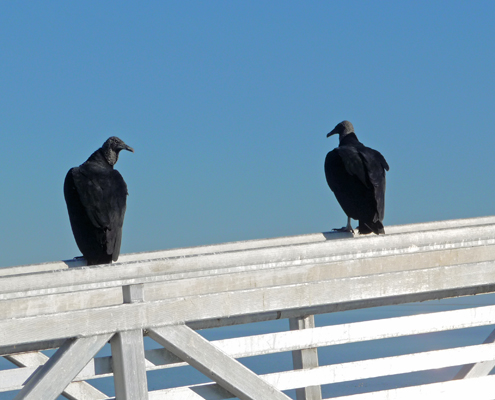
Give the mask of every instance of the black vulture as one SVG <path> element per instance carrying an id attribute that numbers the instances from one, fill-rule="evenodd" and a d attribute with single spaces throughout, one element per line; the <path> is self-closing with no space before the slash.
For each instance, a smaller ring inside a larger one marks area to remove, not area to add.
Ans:
<path id="1" fill-rule="evenodd" d="M 68 171 L 64 184 L 64 194 L 73 233 L 79 249 L 89 265 L 110 263 L 117 260 L 120 252 L 124 215 L 126 210 L 127 186 L 120 173 L 114 168 L 121 150 L 126 150 L 134 152 L 134 150 L 117 137 L 111 137 L 105 141 L 102 147 L 95 151 L 83 164 Z"/>
<path id="2" fill-rule="evenodd" d="M 348 218 L 347 226 L 335 231 L 353 232 L 351 224 L 351 218 L 359 221 L 358 229 L 360 234 L 368 234 L 372 232 L 376 234 L 385 234 L 383 225 L 386 182 L 385 171 L 390 169 L 383 155 L 375 150 L 365 146 L 359 141 L 354 131 L 353 125 L 348 121 L 342 121 L 326 136 L 329 137 L 335 134 L 339 134 L 339 146 L 327 154 L 324 167 L 327 182 Z"/>

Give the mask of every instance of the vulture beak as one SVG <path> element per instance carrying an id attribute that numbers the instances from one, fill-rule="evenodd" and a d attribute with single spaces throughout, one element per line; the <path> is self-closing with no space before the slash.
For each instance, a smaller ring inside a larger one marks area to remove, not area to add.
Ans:
<path id="1" fill-rule="evenodd" d="M 127 145 L 126 145 L 122 148 L 125 150 L 132 152 L 134 152 L 134 149 L 131 147 Z"/>
<path id="2" fill-rule="evenodd" d="M 328 138 L 329 137 L 337 133 L 336 130 L 336 128 L 335 128 L 330 132 L 328 133 L 326 137 Z"/>

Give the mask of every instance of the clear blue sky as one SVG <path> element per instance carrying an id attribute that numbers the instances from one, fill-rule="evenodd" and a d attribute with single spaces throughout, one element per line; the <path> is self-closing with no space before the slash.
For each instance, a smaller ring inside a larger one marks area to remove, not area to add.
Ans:
<path id="1" fill-rule="evenodd" d="M 80 255 L 71 232 L 62 190 L 64 178 L 69 168 L 80 164 L 111 135 L 119 136 L 137 152 L 121 154 L 117 167 L 128 183 L 129 195 L 121 253 L 325 231 L 345 225 L 346 218 L 325 182 L 323 164 L 326 153 L 338 145 L 338 139 L 324 137 L 341 119 L 351 120 L 362 143 L 381 151 L 390 165 L 387 186 L 385 225 L 489 215 L 494 214 L 495 82 L 495 2 L 491 1 L 281 1 L 100 1 L 0 2 L 0 129 L 2 148 L 0 160 L 0 267 L 65 259 Z"/>

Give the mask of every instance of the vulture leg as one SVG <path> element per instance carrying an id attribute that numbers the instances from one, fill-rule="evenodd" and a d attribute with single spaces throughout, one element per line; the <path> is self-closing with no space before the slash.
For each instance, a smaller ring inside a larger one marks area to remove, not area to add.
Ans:
<path id="1" fill-rule="evenodd" d="M 348 217 L 347 226 L 340 228 L 334 228 L 333 231 L 340 232 L 350 232 L 354 233 L 354 231 L 351 225 L 351 219 L 352 218 Z"/>

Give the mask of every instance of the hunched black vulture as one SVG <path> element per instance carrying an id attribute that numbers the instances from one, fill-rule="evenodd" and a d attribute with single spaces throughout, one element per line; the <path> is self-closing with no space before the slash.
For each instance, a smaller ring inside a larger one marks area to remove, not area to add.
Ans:
<path id="1" fill-rule="evenodd" d="M 71 168 L 67 173 L 64 184 L 64 194 L 73 233 L 78 247 L 89 265 L 110 263 L 117 260 L 120 252 L 124 215 L 126 210 L 127 186 L 120 173 L 114 168 L 121 150 L 135 151 L 118 137 L 109 137 L 104 144 L 89 157 L 87 161 L 78 167 Z"/>
<path id="2" fill-rule="evenodd" d="M 327 182 L 348 218 L 347 226 L 333 230 L 348 232 L 353 232 L 351 224 L 351 218 L 359 221 L 358 229 L 360 234 L 368 234 L 372 232 L 376 234 L 384 234 L 385 232 L 382 222 L 384 217 L 385 193 L 386 185 L 385 171 L 390 169 L 383 155 L 375 150 L 365 146 L 359 141 L 354 131 L 353 125 L 348 121 L 342 121 L 326 136 L 329 137 L 335 134 L 339 134 L 339 146 L 327 154 L 324 167 Z"/>

